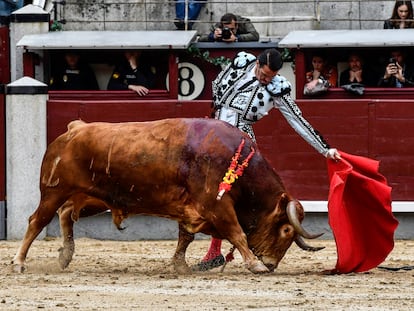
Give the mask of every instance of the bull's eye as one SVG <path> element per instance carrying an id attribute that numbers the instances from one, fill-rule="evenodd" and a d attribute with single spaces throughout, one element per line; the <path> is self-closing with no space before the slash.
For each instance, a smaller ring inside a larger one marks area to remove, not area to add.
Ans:
<path id="1" fill-rule="evenodd" d="M 291 226 L 292 225 L 286 224 L 284 225 L 280 228 L 280 231 L 281 235 L 287 237 L 285 236 L 290 236 L 292 234 L 293 230 Z"/>

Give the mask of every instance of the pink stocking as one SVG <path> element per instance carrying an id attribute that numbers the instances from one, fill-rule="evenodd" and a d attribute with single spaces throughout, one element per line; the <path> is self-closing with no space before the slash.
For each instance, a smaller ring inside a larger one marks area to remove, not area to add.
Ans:
<path id="1" fill-rule="evenodd" d="M 202 260 L 203 261 L 208 261 L 212 259 L 213 259 L 221 254 L 221 248 L 222 240 L 214 238 L 212 238 L 211 243 L 209 249 L 207 253 Z"/>

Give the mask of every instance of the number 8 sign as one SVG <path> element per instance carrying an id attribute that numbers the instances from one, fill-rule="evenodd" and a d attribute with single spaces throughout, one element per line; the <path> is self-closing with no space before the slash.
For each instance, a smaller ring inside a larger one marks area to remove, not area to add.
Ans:
<path id="1" fill-rule="evenodd" d="M 203 74 L 200 68 L 192 63 L 187 62 L 183 62 L 178 64 L 178 99 L 183 100 L 189 100 L 196 99 L 200 95 L 204 88 L 205 84 L 205 79 Z M 167 74 L 166 81 L 167 85 L 167 89 L 169 89 L 169 83 L 168 85 L 169 78 L 169 74 Z"/>

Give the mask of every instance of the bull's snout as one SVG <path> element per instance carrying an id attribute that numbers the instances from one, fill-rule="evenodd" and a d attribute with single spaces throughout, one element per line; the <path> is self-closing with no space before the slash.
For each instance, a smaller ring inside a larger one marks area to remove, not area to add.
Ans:
<path id="1" fill-rule="evenodd" d="M 274 270 L 278 267 L 279 261 L 277 259 L 270 257 L 266 256 L 262 256 L 264 257 L 259 258 L 267 268 L 268 268 L 269 272 L 274 272 Z"/>

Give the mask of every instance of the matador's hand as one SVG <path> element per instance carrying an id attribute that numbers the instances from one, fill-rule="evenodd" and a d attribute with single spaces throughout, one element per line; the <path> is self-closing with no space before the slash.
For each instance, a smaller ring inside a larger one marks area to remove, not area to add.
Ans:
<path id="1" fill-rule="evenodd" d="M 326 158 L 334 160 L 339 160 L 341 159 L 341 155 L 340 154 L 336 148 L 332 148 L 328 149 L 328 150 L 325 155 Z"/>

